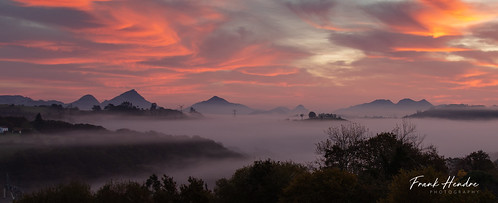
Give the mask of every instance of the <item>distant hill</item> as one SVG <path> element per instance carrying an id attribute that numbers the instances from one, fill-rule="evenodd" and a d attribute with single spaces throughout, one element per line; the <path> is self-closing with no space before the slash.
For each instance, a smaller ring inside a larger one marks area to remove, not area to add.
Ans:
<path id="1" fill-rule="evenodd" d="M 100 103 L 94 96 L 87 94 L 89 95 L 85 95 L 79 99 L 73 102 L 68 104 L 69 105 L 73 107 L 76 107 L 81 110 L 91 110 L 94 105 L 100 105 Z"/>
<path id="2" fill-rule="evenodd" d="M 260 115 L 264 114 L 269 115 L 285 115 L 290 114 L 291 110 L 289 108 L 285 107 L 276 107 L 276 108 L 268 110 L 256 110 L 250 114 L 255 115 Z"/>
<path id="3" fill-rule="evenodd" d="M 487 107 L 480 105 L 453 104 L 448 104 L 446 105 L 440 105 L 429 109 L 425 111 L 421 111 L 411 115 L 405 117 L 412 118 L 438 118 L 442 119 L 463 120 L 479 120 L 498 119 L 498 107 Z"/>
<path id="4" fill-rule="evenodd" d="M 110 100 L 106 100 L 100 105 L 103 107 L 107 106 L 108 104 L 119 105 L 124 102 L 131 102 L 134 106 L 138 106 L 139 108 L 148 109 L 150 108 L 152 103 L 148 101 L 143 97 L 134 89 L 127 91 L 116 97 Z"/>
<path id="5" fill-rule="evenodd" d="M 306 115 L 311 111 L 309 110 L 302 105 L 300 105 L 302 104 L 298 105 L 293 109 L 291 110 L 291 114 L 304 114 Z"/>
<path id="6" fill-rule="evenodd" d="M 420 111 L 426 110 L 434 106 L 425 99 L 419 101 L 415 101 L 411 99 L 406 98 L 401 100 L 397 103 L 393 103 L 391 100 L 381 99 L 375 100 L 371 102 L 357 105 L 335 111 L 335 113 L 346 116 L 355 117 L 402 117 Z"/>
<path id="7" fill-rule="evenodd" d="M 26 97 L 18 95 L 0 95 L 0 104 L 9 104 L 29 106 L 38 106 L 45 105 L 49 106 L 53 104 L 61 105 L 65 104 L 63 102 L 52 100 L 44 101 L 46 100 L 34 100 L 28 97 Z"/>
<path id="8" fill-rule="evenodd" d="M 214 96 L 208 100 L 196 103 L 192 105 L 192 109 L 193 108 L 197 111 L 203 114 L 233 114 L 233 113 L 235 109 L 237 114 L 249 114 L 255 111 L 255 110 L 249 107 L 242 104 L 233 103 L 229 102 L 226 100 L 217 96 Z"/>

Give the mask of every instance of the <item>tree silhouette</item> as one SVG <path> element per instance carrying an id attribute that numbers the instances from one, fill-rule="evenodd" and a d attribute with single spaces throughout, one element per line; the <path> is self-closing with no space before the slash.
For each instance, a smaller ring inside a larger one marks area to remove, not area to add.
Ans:
<path id="1" fill-rule="evenodd" d="M 311 111 L 311 113 L 310 111 L 308 115 L 310 119 L 315 119 L 317 116 L 315 112 Z"/>
<path id="2" fill-rule="evenodd" d="M 102 109 L 100 105 L 95 105 L 92 107 L 92 111 L 101 111 Z"/>

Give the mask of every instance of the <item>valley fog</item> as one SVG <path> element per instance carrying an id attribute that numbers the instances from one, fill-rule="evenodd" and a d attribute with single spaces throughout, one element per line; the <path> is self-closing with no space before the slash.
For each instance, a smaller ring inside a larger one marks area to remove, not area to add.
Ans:
<path id="1" fill-rule="evenodd" d="M 315 153 L 316 143 L 328 137 L 324 132 L 328 127 L 338 126 L 346 121 L 301 121 L 285 120 L 285 118 L 273 116 L 230 116 L 208 115 L 206 119 L 190 120 L 103 120 L 96 119 L 83 121 L 113 129 L 127 128 L 140 131 L 156 131 L 172 135 L 196 135 L 214 140 L 221 143 L 229 149 L 246 154 L 253 160 L 269 158 L 284 161 L 290 160 L 300 163 L 310 163 L 316 160 L 317 156 Z M 497 159 L 498 145 L 498 121 L 459 121 L 435 119 L 410 119 L 409 121 L 416 126 L 416 134 L 424 137 L 423 146 L 434 145 L 440 154 L 446 157 L 461 157 L 478 150 L 482 150 L 490 154 L 492 160 Z M 359 123 L 367 127 L 371 135 L 382 132 L 389 132 L 395 127 L 397 123 L 401 123 L 401 119 L 351 119 L 350 121 Z"/>

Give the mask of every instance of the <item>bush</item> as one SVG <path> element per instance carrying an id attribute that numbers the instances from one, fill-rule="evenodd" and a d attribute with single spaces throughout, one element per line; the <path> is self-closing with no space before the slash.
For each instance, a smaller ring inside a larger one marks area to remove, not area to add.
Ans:
<path id="1" fill-rule="evenodd" d="M 224 202 L 278 202 L 279 196 L 283 193 L 283 189 L 287 187 L 294 178 L 306 172 L 306 168 L 304 166 L 290 162 L 277 162 L 270 160 L 266 160 L 264 161 L 255 161 L 253 165 L 238 169 L 230 179 L 222 179 L 217 181 L 215 189 L 215 194 L 218 202 Z"/>

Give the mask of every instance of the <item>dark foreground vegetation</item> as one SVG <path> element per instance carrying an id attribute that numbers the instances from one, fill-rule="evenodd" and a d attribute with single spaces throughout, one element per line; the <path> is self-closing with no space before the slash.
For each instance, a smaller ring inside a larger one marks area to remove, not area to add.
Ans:
<path id="1" fill-rule="evenodd" d="M 330 128 L 326 131 L 329 138 L 317 144 L 317 151 L 321 158 L 315 166 L 306 166 L 290 162 L 281 162 L 269 160 L 257 161 L 250 165 L 239 169 L 229 178 L 224 178 L 217 181 L 213 189 L 209 189 L 204 181 L 191 176 L 186 184 L 179 185 L 170 177 L 166 175 L 159 177 L 153 175 L 142 182 L 110 182 L 95 191 L 90 190 L 88 183 L 73 182 L 46 188 L 34 193 L 26 195 L 17 202 L 270 202 L 443 202 L 495 202 L 498 191 L 498 178 L 497 161 L 493 163 L 485 152 L 480 151 L 474 152 L 462 158 L 444 158 L 432 147 L 421 148 L 419 138 L 414 133 L 414 127 L 408 123 L 404 122 L 392 131 L 378 134 L 374 136 L 367 136 L 367 130 L 362 126 L 353 123 L 334 128 Z M 477 185 L 463 187 L 454 185 L 450 188 L 442 188 L 442 183 L 454 176 L 453 183 L 475 182 Z M 439 185 L 432 187 L 423 187 L 419 185 L 412 186 L 413 177 L 424 175 L 419 181 L 429 183 L 439 179 Z"/>

